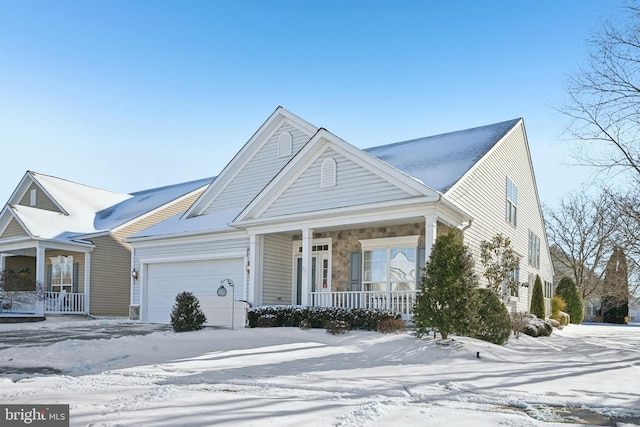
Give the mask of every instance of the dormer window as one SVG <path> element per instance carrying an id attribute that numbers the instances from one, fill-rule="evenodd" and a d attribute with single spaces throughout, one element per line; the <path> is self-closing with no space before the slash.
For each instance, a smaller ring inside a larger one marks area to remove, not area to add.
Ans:
<path id="1" fill-rule="evenodd" d="M 278 138 L 278 157 L 290 157 L 292 153 L 292 135 L 288 132 L 283 132 Z"/>
<path id="2" fill-rule="evenodd" d="M 35 188 L 30 190 L 30 206 L 36 206 L 37 200 L 37 191 Z"/>

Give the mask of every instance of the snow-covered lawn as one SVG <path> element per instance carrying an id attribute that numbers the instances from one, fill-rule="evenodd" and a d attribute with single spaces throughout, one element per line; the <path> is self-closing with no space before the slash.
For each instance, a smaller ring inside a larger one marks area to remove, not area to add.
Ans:
<path id="1" fill-rule="evenodd" d="M 375 332 L 354 331 L 337 337 L 322 330 L 302 330 L 295 328 L 224 330 L 207 329 L 188 333 L 158 332 L 148 335 L 95 340 L 71 340 L 40 347 L 13 347 L 0 351 L 0 371 L 25 367 L 50 367 L 63 372 L 55 375 L 0 374 L 0 404 L 71 404 L 71 426 L 467 426 L 558 426 L 572 416 L 583 416 L 582 425 L 594 425 L 620 416 L 617 426 L 640 425 L 640 325 L 572 325 L 545 338 L 520 337 L 502 347 L 460 336 L 448 341 L 430 338 L 418 339 L 408 334 L 386 335 Z M 61 328 L 72 323 L 47 321 L 36 324 L 0 324 L 0 332 L 19 329 Z M 88 320 L 97 324 L 113 324 L 117 320 Z M 562 415 L 563 407 L 571 411 Z"/>

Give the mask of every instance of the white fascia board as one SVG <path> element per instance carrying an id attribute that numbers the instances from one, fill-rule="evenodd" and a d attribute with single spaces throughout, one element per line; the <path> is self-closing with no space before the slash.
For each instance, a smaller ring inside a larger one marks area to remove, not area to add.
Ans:
<path id="1" fill-rule="evenodd" d="M 175 262 L 197 261 L 201 261 L 225 259 L 244 259 L 247 254 L 247 250 L 236 250 L 232 251 L 218 251 L 206 253 L 202 253 L 189 255 L 190 254 L 159 256 L 141 257 L 139 260 L 140 264 L 153 264 Z"/>
<path id="2" fill-rule="evenodd" d="M 182 233 L 171 235 L 156 236 L 131 239 L 125 240 L 135 248 L 156 247 L 171 246 L 183 244 L 193 244 L 210 242 L 216 240 L 236 240 L 244 238 L 248 238 L 247 232 L 243 230 L 233 230 L 219 233 L 211 232 L 205 232 L 201 231 L 189 233 Z"/>
<path id="3" fill-rule="evenodd" d="M 182 217 L 187 218 L 191 216 L 201 214 L 217 196 L 235 177 L 240 172 L 247 161 L 251 158 L 250 153 L 254 153 L 264 146 L 278 129 L 286 122 L 297 128 L 305 130 L 310 135 L 314 135 L 319 129 L 281 107 L 278 107 L 274 112 L 243 146 L 205 191 L 194 205 L 185 212 Z M 256 142 L 261 140 L 260 144 L 256 145 Z"/>
<path id="4" fill-rule="evenodd" d="M 401 203 L 397 201 L 351 207 L 329 209 L 319 212 L 308 212 L 293 216 L 289 215 L 261 220 L 249 220 L 237 225 L 246 228 L 249 234 L 258 234 L 272 232 L 280 232 L 296 230 L 302 228 L 320 228 L 344 225 L 396 220 L 403 219 L 423 217 L 427 214 L 434 211 L 434 205 L 437 201 L 424 198 L 418 198 L 422 200 L 411 199 L 415 202 L 409 205 L 406 200 Z"/>

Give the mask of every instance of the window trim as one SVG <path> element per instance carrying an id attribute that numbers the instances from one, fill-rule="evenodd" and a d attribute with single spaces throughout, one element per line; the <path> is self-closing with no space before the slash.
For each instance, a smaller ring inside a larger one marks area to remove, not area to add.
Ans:
<path id="1" fill-rule="evenodd" d="M 363 291 L 366 286 L 376 282 L 365 280 L 365 252 L 369 252 L 377 250 L 382 250 L 386 251 L 387 262 L 386 283 L 386 288 L 380 292 L 388 292 L 393 290 L 391 286 L 393 282 L 390 272 L 391 263 L 390 254 L 393 249 L 415 249 L 415 258 L 414 262 L 417 268 L 418 252 L 418 247 L 419 235 L 413 235 L 411 236 L 405 236 L 385 238 L 365 239 L 359 240 L 361 247 L 362 258 L 361 267 L 361 284 Z M 414 274 L 415 274 L 414 281 L 412 285 L 414 290 L 418 288 L 419 273 L 416 267 Z"/>
<path id="2" fill-rule="evenodd" d="M 506 201 L 505 217 L 506 221 L 513 225 L 513 226 L 517 226 L 518 197 L 518 187 L 512 179 L 508 176 L 506 176 L 506 180 L 505 197 Z"/>
<path id="3" fill-rule="evenodd" d="M 292 154 L 292 146 L 293 138 L 290 132 L 285 131 L 280 134 L 277 141 L 278 152 L 277 155 L 278 158 L 286 157 L 290 157 Z"/>

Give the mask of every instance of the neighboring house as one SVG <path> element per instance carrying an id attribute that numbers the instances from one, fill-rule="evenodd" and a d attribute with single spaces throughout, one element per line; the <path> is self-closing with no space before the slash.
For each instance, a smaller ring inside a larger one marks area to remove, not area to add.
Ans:
<path id="1" fill-rule="evenodd" d="M 587 282 L 586 287 L 589 293 L 587 297 L 583 297 L 584 301 L 584 322 L 602 322 L 601 303 L 602 294 L 603 278 L 598 276 L 594 273 L 585 272 L 585 277 Z M 562 277 L 568 277 L 575 281 L 575 272 L 568 266 L 572 264 L 558 246 L 552 245 L 550 248 L 551 259 L 554 267 L 554 290 Z M 629 303 L 629 318 L 630 322 L 640 322 L 640 300 L 631 296 Z"/>
<path id="2" fill-rule="evenodd" d="M 131 289 L 133 307 L 145 321 L 167 322 L 177 293 L 190 290 L 199 298 L 210 324 L 220 321 L 221 311 L 228 319 L 241 317 L 243 304 L 230 299 L 243 300 L 253 305 L 295 304 L 325 306 L 390 308 L 410 316 L 420 282 L 421 271 L 438 234 L 452 228 L 463 230 L 464 240 L 476 257 L 476 272 L 481 279 L 483 271 L 478 259 L 480 242 L 500 233 L 509 236 L 522 261 L 518 272 L 519 291 L 506 302 L 511 310 L 529 311 L 531 288 L 537 274 L 544 282 L 547 302 L 551 295 L 553 272 L 523 120 L 517 119 L 467 130 L 366 149 L 358 149 L 324 129 L 315 127 L 279 106 L 193 205 L 184 213 L 128 237 L 133 249 L 133 267 L 141 274 Z M 232 285 L 233 295 L 219 297 Z"/>
<path id="3" fill-rule="evenodd" d="M 125 237 L 183 211 L 192 204 L 212 180 L 212 178 L 127 194 L 112 192 L 29 171 L 27 171 L 0 214 L 0 260 L 2 270 L 29 271 L 37 283 L 44 285 L 45 295 L 44 300 L 26 307 L 13 307 L 13 311 L 32 312 L 37 314 L 60 313 L 123 316 L 129 315 L 131 280 L 131 246 L 123 241 Z"/>

